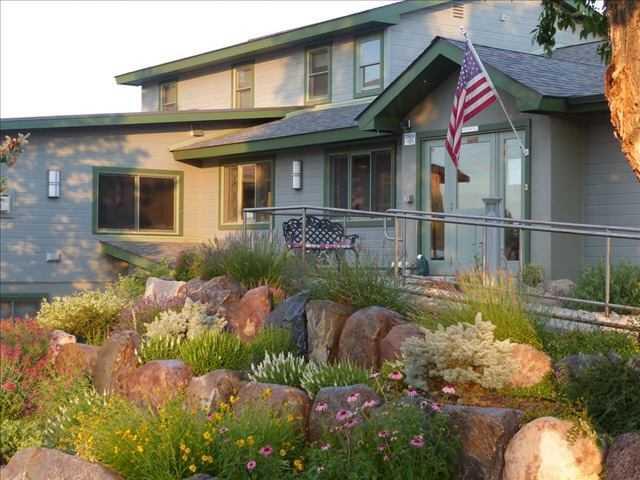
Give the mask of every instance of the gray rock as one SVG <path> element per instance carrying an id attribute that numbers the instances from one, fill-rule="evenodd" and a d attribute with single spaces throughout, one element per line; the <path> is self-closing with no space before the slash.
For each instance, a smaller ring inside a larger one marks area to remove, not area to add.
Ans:
<path id="1" fill-rule="evenodd" d="M 199 302 L 207 305 L 207 315 L 224 314 L 224 310 L 233 304 L 238 303 L 246 292 L 239 282 L 225 276 L 219 276 L 206 281 L 198 279 L 193 279 L 186 283 L 183 290 L 185 296 L 195 302 Z"/>
<path id="2" fill-rule="evenodd" d="M 236 395 L 244 383 L 241 372 L 232 371 L 232 370 L 221 369 L 213 371 L 201 376 L 192 378 L 186 390 L 186 399 L 189 405 L 194 408 L 201 409 L 207 413 L 209 413 L 217 409 L 220 402 L 227 402 L 232 395 Z"/>
<path id="3" fill-rule="evenodd" d="M 442 409 L 449 417 L 454 430 L 458 433 L 462 442 L 462 447 L 459 479 L 464 480 L 500 480 L 504 464 L 504 454 L 509 442 L 518 430 L 524 413 L 518 410 L 499 408 L 489 408 L 453 405 L 446 405 Z"/>
<path id="4" fill-rule="evenodd" d="M 97 358 L 93 372 L 93 379 L 96 390 L 101 393 L 109 393 L 121 391 L 122 383 L 123 379 L 138 366 L 138 361 L 136 352 L 140 343 L 140 336 L 135 331 L 127 330 L 115 333 L 107 339 L 98 352 Z"/>
<path id="5" fill-rule="evenodd" d="M 606 476 L 607 480 L 640 480 L 640 432 L 622 434 L 617 437 L 609 449 L 606 457 L 605 468 Z"/>
<path id="6" fill-rule="evenodd" d="M 305 307 L 309 298 L 309 291 L 304 291 L 288 298 L 274 309 L 266 318 L 264 324 L 264 328 L 275 327 L 288 329 L 291 333 L 293 341 L 301 355 L 306 355 L 308 350 L 307 337 L 307 324 L 305 312 Z"/>
<path id="7" fill-rule="evenodd" d="M 307 329 L 308 347 L 309 359 L 318 363 L 326 363 L 335 360 L 337 356 L 340 336 L 346 320 L 354 311 L 352 307 L 340 304 L 327 300 L 312 300 L 307 303 L 306 307 Z"/>
<path id="8" fill-rule="evenodd" d="M 170 299 L 180 295 L 185 285 L 184 281 L 165 280 L 154 277 L 149 277 L 146 282 L 145 291 L 143 297 L 146 298 L 153 298 L 157 300 Z"/>
<path id="9" fill-rule="evenodd" d="M 576 286 L 574 282 L 568 279 L 558 279 L 550 281 L 547 285 L 546 293 L 554 296 L 567 297 L 571 296 Z"/>
<path id="10" fill-rule="evenodd" d="M 555 375 L 559 382 L 566 382 L 581 375 L 586 370 L 607 360 L 605 356 L 601 354 L 589 354 L 580 353 L 567 356 L 558 361 L 555 366 Z"/>
<path id="11" fill-rule="evenodd" d="M 5 480 L 122 480 L 121 476 L 101 465 L 89 462 L 77 456 L 70 455 L 57 450 L 44 448 L 27 448 L 17 452 L 2 470 L 0 477 Z"/>

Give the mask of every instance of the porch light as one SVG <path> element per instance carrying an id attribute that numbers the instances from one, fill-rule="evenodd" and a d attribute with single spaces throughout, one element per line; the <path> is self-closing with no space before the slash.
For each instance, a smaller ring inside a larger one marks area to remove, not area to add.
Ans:
<path id="1" fill-rule="evenodd" d="M 292 189 L 297 190 L 302 190 L 302 160 L 293 160 L 292 165 Z"/>
<path id="2" fill-rule="evenodd" d="M 60 170 L 48 170 L 47 173 L 48 184 L 47 187 L 48 194 L 48 198 L 59 198 L 61 193 L 61 174 Z"/>

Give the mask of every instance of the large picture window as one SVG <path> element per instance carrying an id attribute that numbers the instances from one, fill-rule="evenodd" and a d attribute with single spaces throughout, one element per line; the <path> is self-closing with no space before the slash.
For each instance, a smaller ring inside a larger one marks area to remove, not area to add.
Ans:
<path id="1" fill-rule="evenodd" d="M 244 208 L 267 207 L 272 206 L 272 162 L 268 161 L 223 166 L 222 205 L 222 223 L 226 225 L 237 225 L 242 223 L 242 212 Z M 263 223 L 268 221 L 269 215 L 263 214 L 255 216 L 248 215 L 247 219 L 249 223 Z"/>
<path id="2" fill-rule="evenodd" d="M 330 47 L 326 46 L 307 50 L 306 57 L 306 70 L 307 74 L 306 83 L 306 101 L 309 103 L 318 103 L 328 101 L 330 97 L 330 88 L 331 62 Z"/>
<path id="3" fill-rule="evenodd" d="M 180 182 L 180 173 L 147 173 L 110 170 L 97 172 L 97 203 L 96 207 L 97 221 L 97 230 L 101 232 L 115 232 L 119 231 L 142 232 L 176 233 Z"/>
<path id="4" fill-rule="evenodd" d="M 254 108 L 254 64 L 245 64 L 247 65 L 236 66 L 233 70 L 233 99 L 234 107 L 239 109 Z"/>
<path id="5" fill-rule="evenodd" d="M 376 34 L 358 38 L 356 46 L 355 76 L 356 78 L 356 95 L 360 96 L 371 95 L 375 94 L 382 90 L 383 68 L 383 39 L 382 34 Z"/>
<path id="6" fill-rule="evenodd" d="M 381 149 L 369 151 L 331 154 L 329 158 L 329 166 L 330 202 L 332 207 L 360 210 L 385 211 L 393 206 L 394 176 L 392 149 Z"/>

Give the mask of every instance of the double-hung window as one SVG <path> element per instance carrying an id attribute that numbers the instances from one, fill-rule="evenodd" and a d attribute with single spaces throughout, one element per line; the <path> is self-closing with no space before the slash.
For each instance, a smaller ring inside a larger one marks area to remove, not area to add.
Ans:
<path id="1" fill-rule="evenodd" d="M 161 111 L 166 112 L 175 112 L 178 110 L 177 95 L 177 82 L 173 81 L 169 82 L 165 82 L 160 84 L 160 107 Z"/>
<path id="2" fill-rule="evenodd" d="M 392 207 L 393 203 L 394 181 L 394 169 L 392 152 L 390 148 L 359 152 L 337 153 L 329 155 L 329 168 L 330 202 L 332 207 L 360 210 L 384 211 Z"/>
<path id="3" fill-rule="evenodd" d="M 262 162 L 227 165 L 223 166 L 222 183 L 222 225 L 238 225 L 242 223 L 242 213 L 244 208 L 267 207 L 272 206 L 272 191 L 273 185 L 271 161 L 260 161 Z M 248 215 L 246 220 L 250 223 L 263 223 L 268 222 L 269 216 L 265 214 Z"/>
<path id="4" fill-rule="evenodd" d="M 98 169 L 94 174 L 97 176 L 95 183 L 97 189 L 96 196 L 96 224 L 98 233 L 126 232 L 141 233 L 157 233 L 174 234 L 178 232 L 178 218 L 182 172 L 131 171 L 114 169 Z"/>
<path id="5" fill-rule="evenodd" d="M 306 103 L 319 103 L 329 101 L 330 97 L 331 56 L 329 46 L 324 46 L 307 50 L 306 55 Z"/>
<path id="6" fill-rule="evenodd" d="M 356 44 L 355 74 L 356 96 L 364 96 L 378 93 L 382 90 L 383 82 L 383 38 L 381 33 L 358 38 Z"/>
<path id="7" fill-rule="evenodd" d="M 241 109 L 254 107 L 254 64 L 246 64 L 244 65 L 236 66 L 233 70 L 233 103 L 235 108 Z"/>

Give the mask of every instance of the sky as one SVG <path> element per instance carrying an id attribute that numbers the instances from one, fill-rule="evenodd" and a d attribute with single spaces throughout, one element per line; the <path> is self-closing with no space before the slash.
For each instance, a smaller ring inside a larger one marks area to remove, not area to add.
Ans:
<path id="1" fill-rule="evenodd" d="M 253 38 L 381 6 L 393 2 L 360 0 L 306 1 L 157 1 L 52 1 L 0 0 L 0 117 L 16 117 L 95 113 L 131 112 L 140 110 L 140 87 L 115 85 L 115 75 L 246 41 Z"/>

